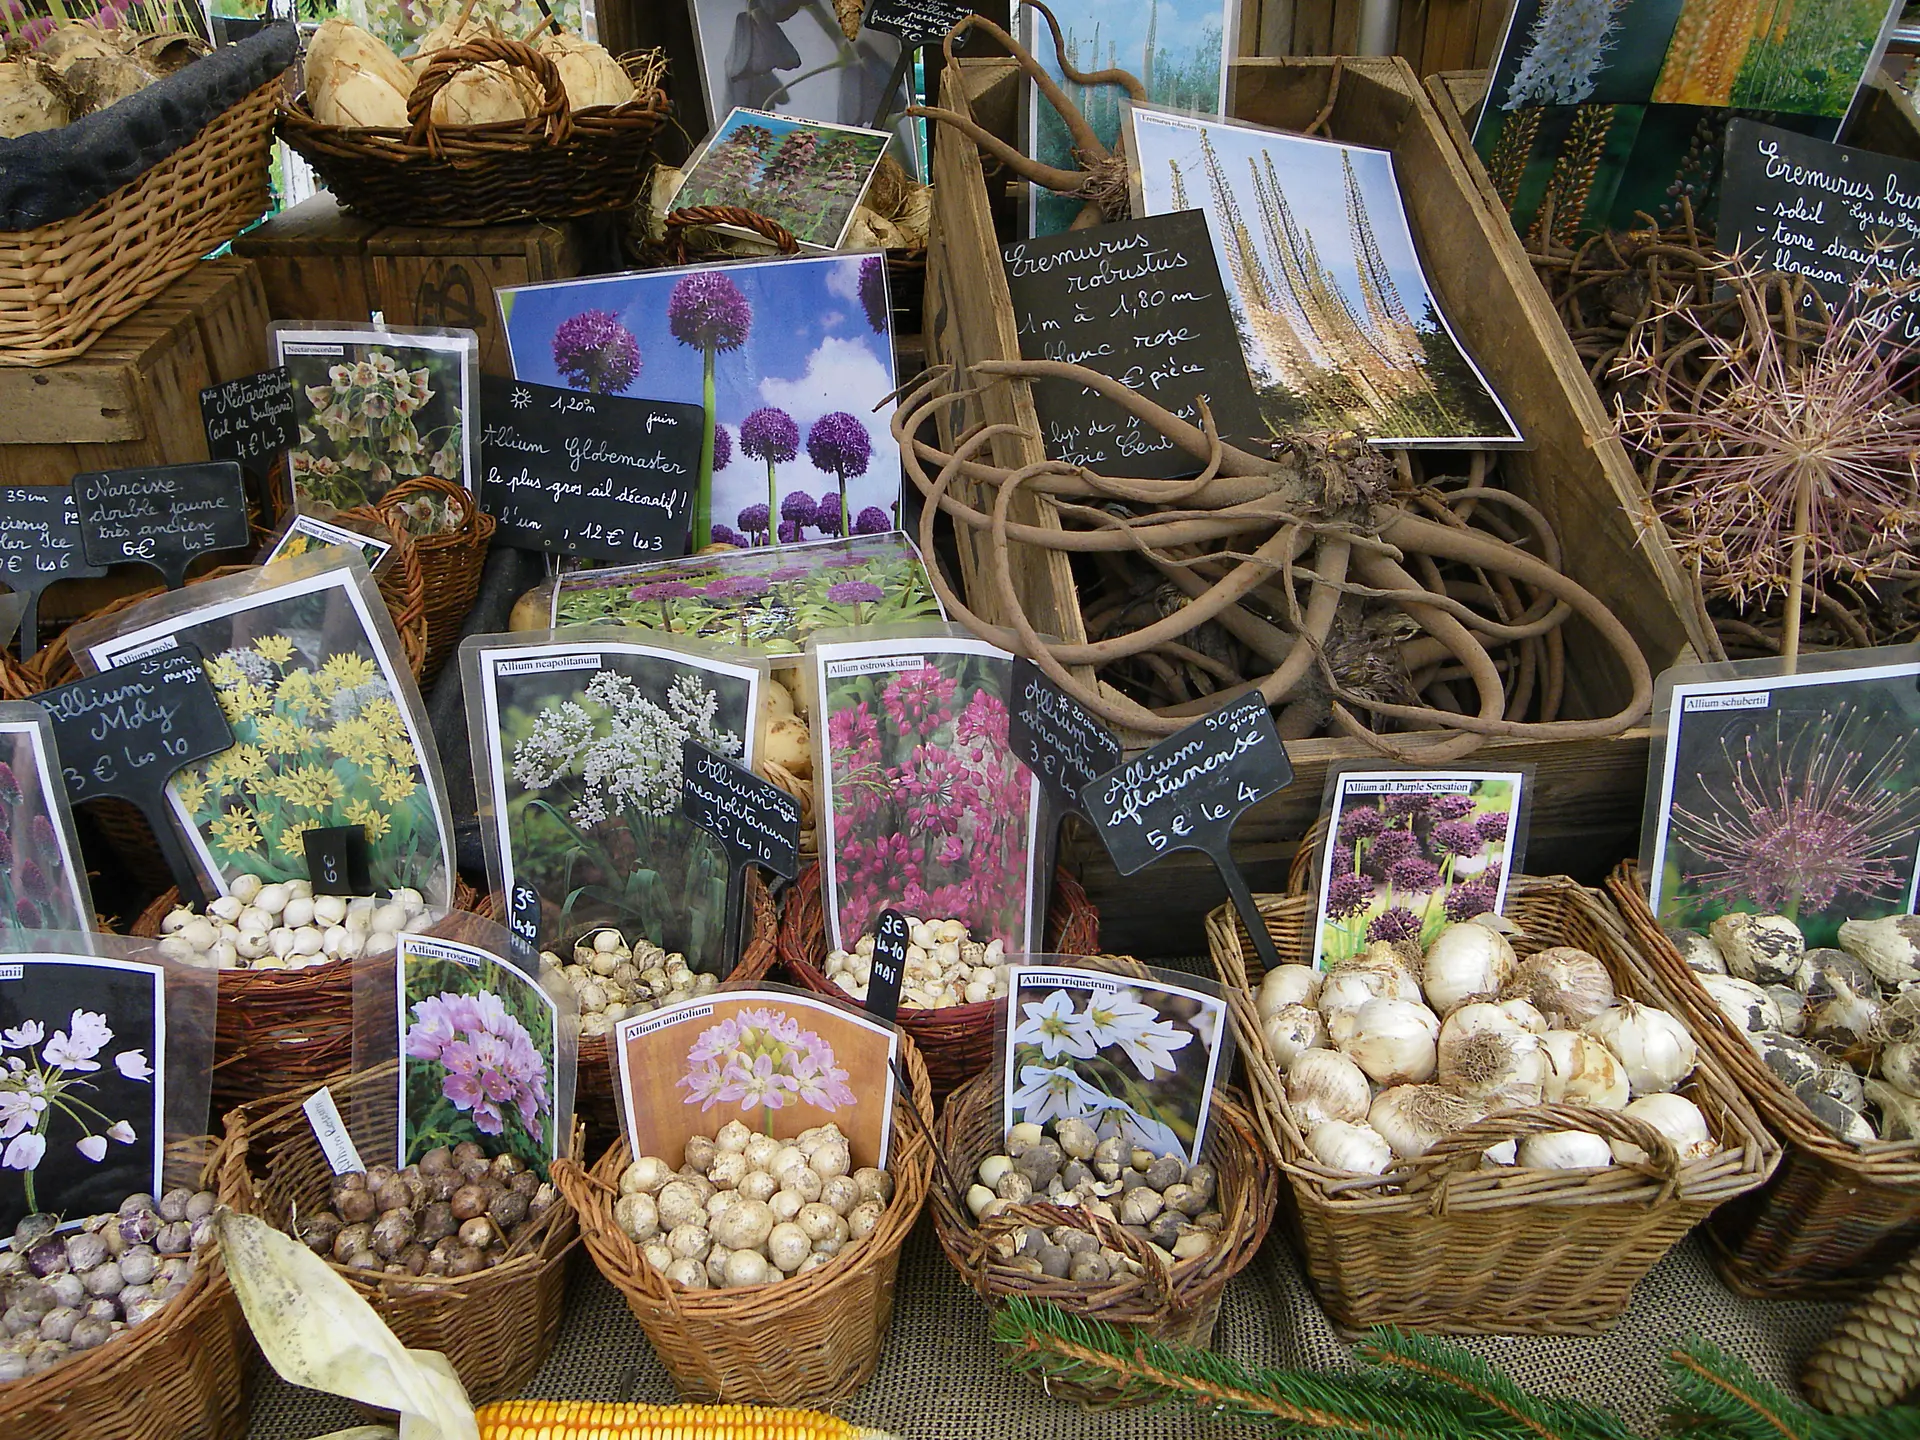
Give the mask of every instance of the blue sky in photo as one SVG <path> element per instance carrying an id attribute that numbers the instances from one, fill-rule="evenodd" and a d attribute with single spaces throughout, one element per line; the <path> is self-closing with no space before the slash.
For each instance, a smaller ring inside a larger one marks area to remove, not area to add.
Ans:
<path id="1" fill-rule="evenodd" d="M 804 443 L 811 423 L 832 410 L 852 413 L 866 425 L 874 449 L 867 473 L 848 481 L 848 499 L 852 514 L 869 505 L 891 510 L 901 492 L 898 453 L 888 429 L 893 407 L 874 408 L 894 387 L 891 336 L 872 331 L 859 298 L 860 254 L 852 254 L 700 268 L 722 269 L 753 306 L 752 328 L 742 348 L 715 354 L 717 419 L 737 437 L 741 419 L 762 406 L 775 405 L 795 419 L 801 442 L 796 459 L 776 468 L 781 496 L 800 488 L 815 497 L 838 490 L 836 477 L 813 468 Z M 561 322 L 590 308 L 611 312 L 635 335 L 642 358 L 641 371 L 625 393 L 630 397 L 701 404 L 702 354 L 672 337 L 667 318 L 668 297 L 687 271 L 667 269 L 497 291 L 516 378 L 572 389 L 553 364 L 552 335 Z M 768 501 L 766 464 L 742 453 L 736 442 L 732 463 L 716 475 L 713 520 L 734 527 L 739 509 Z"/>

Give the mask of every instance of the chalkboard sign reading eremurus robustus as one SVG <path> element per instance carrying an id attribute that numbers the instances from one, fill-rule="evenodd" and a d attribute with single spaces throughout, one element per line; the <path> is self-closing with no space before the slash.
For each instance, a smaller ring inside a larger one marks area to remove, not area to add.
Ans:
<path id="1" fill-rule="evenodd" d="M 723 936 L 729 971 L 740 955 L 747 868 L 754 864 L 788 881 L 797 874 L 801 811 L 798 801 L 746 768 L 691 739 L 683 741 L 681 811 L 685 818 L 720 841 L 729 859 Z"/>
<path id="2" fill-rule="evenodd" d="M 1292 767 L 1263 697 L 1256 692 L 1226 705 L 1128 761 L 1099 776 L 1081 790 L 1081 801 L 1121 875 L 1131 875 L 1176 850 L 1199 850 L 1211 858 L 1266 970 L 1283 963 L 1230 850 L 1233 823 L 1248 807 L 1286 787 L 1293 779 Z"/>
<path id="3" fill-rule="evenodd" d="M 0 488 L 0 583 L 28 600 L 20 624 L 20 654 L 23 660 L 37 651 L 37 611 L 43 592 L 62 579 L 105 576 L 106 568 L 89 564 L 83 549 L 78 511 L 70 487 L 11 486 Z"/>
<path id="4" fill-rule="evenodd" d="M 85 556 L 90 565 L 141 563 L 160 571 L 169 589 L 181 589 L 189 564 L 205 553 L 246 548 L 251 538 L 242 469 L 236 462 L 225 460 L 133 469 L 81 473 L 72 482 Z"/>
<path id="5" fill-rule="evenodd" d="M 196 647 L 182 644 L 108 669 L 33 697 L 50 715 L 70 800 L 74 804 L 110 796 L 134 804 L 148 820 L 185 902 L 198 906 L 206 902 L 196 866 L 180 838 L 164 789 L 180 769 L 232 747 L 232 732 Z"/>

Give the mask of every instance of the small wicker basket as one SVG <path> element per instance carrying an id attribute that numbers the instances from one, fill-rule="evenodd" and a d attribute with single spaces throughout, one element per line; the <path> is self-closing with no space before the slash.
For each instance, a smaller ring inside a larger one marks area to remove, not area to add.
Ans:
<path id="1" fill-rule="evenodd" d="M 0 1429 L 19 1440 L 223 1440 L 245 1433 L 252 1395 L 249 1374 L 259 1357 L 215 1246 L 203 1252 L 187 1288 L 148 1322 L 39 1374 L 0 1385 Z M 236 1146 L 209 1138 L 193 1143 L 206 1158 L 200 1185 L 223 1191 L 244 1173 L 244 1156 Z"/>
<path id="2" fill-rule="evenodd" d="M 1045 1302 L 1082 1318 L 1109 1322 L 1165 1342 L 1208 1348 L 1227 1282 L 1255 1257 L 1272 1222 L 1279 1190 L 1277 1174 L 1260 1143 L 1251 1115 L 1237 1100 L 1216 1090 L 1202 1153 L 1217 1171 L 1217 1204 L 1226 1219 L 1217 1245 L 1205 1255 L 1178 1261 L 1170 1269 L 1131 1235 L 1078 1211 L 1045 1204 L 1015 1205 L 977 1226 L 960 1195 L 936 1183 L 931 1203 L 937 1237 L 951 1264 L 990 1306 L 1014 1295 Z M 1063 1223 L 1092 1224 L 1104 1244 L 1131 1253 L 1148 1267 L 1146 1276 L 1123 1275 L 1099 1285 L 1029 1274 L 1006 1266 L 995 1243 L 1024 1225 L 1052 1226 Z M 1000 1077 L 988 1072 L 957 1091 L 941 1114 L 936 1140 L 954 1185 L 967 1185 L 983 1159 L 1002 1150 Z M 1047 1390 L 1096 1406 L 1154 1398 L 1132 1396 L 1126 1388 L 1088 1387 L 1049 1381 Z"/>
<path id="3" fill-rule="evenodd" d="M 475 226 L 533 219 L 556 220 L 625 208 L 631 204 L 652 164 L 651 138 L 670 113 L 667 95 L 643 79 L 635 99 L 622 105 L 572 110 L 557 68 L 548 57 L 523 42 L 500 36 L 483 36 L 435 55 L 408 96 L 409 128 L 351 128 L 323 125 L 314 119 L 303 96 L 280 112 L 280 135 L 309 162 L 348 209 L 380 223 L 417 226 Z M 465 126 L 439 125 L 431 117 L 431 100 L 465 67 L 491 63 L 527 70 L 542 91 L 539 113 L 529 120 Z"/>
<path id="4" fill-rule="evenodd" d="M 475 1405 L 519 1393 L 537 1372 L 557 1336 L 563 1304 L 567 1258 L 580 1239 L 572 1206 L 564 1197 L 515 1241 L 517 1252 L 495 1266 L 464 1277 L 395 1277 L 333 1265 L 408 1347 L 445 1353 Z M 246 1162 L 224 1173 L 220 1200 L 236 1211 L 255 1214 L 282 1230 L 290 1230 L 298 1216 L 325 1208 L 333 1173 L 303 1108 L 310 1086 L 243 1106 L 226 1117 L 227 1138 Z M 372 1070 L 329 1077 L 326 1083 L 343 1111 L 351 1111 L 355 1098 L 370 1091 L 390 1094 L 399 1069 L 395 1061 Z M 577 1130 L 572 1141 L 576 1155 L 582 1142 Z"/>
<path id="5" fill-rule="evenodd" d="M 873 1375 L 890 1325 L 899 1252 L 925 1201 L 932 1166 L 930 1090 L 926 1069 L 911 1039 L 901 1036 L 900 1061 L 913 1089 L 915 1115 L 896 1103 L 889 1167 L 896 1191 L 876 1229 L 820 1268 L 751 1289 L 682 1290 L 653 1270 L 613 1218 L 619 1178 L 632 1159 L 624 1139 L 590 1170 L 564 1163 L 555 1167 L 555 1179 L 578 1211 L 587 1248 L 601 1272 L 620 1291 L 684 1398 L 706 1402 L 828 1407 L 851 1396 Z"/>
<path id="6" fill-rule="evenodd" d="M 477 595 L 488 548 L 496 527 L 495 517 L 479 508 L 472 493 L 453 482 L 434 476 L 418 476 L 399 482 L 375 504 L 343 511 L 343 518 L 384 528 L 399 538 L 399 547 L 406 564 L 417 564 L 421 578 L 424 649 L 415 673 L 423 686 L 430 684 L 455 646 Z M 454 529 L 430 535 L 416 535 L 409 531 L 405 510 L 408 502 L 421 498 L 459 505 L 464 517 Z"/>
<path id="7" fill-rule="evenodd" d="M 1764 1120 L 1785 1142 L 1785 1156 L 1771 1182 L 1715 1214 L 1706 1229 L 1718 1272 L 1730 1288 L 1754 1297 L 1850 1298 L 1869 1288 L 1920 1241 L 1920 1140 L 1851 1145 L 1825 1130 L 1721 1013 L 1664 933 L 1649 907 L 1636 864 L 1627 861 L 1608 879 L 1609 890 L 1659 981 L 1702 1044 L 1737 1083 Z"/>
<path id="8" fill-rule="evenodd" d="M 936 1107 L 942 1106 L 948 1096 L 987 1066 L 993 1056 L 997 1000 L 927 1011 L 903 1005 L 898 1016 L 900 1027 L 912 1036 L 926 1061 Z M 790 976 L 808 991 L 858 1010 L 858 1004 L 825 975 L 828 947 L 820 871 L 817 864 L 804 871 L 789 894 L 782 914 L 779 938 L 780 960 Z M 1082 886 L 1062 869 L 1055 876 L 1047 927 L 1048 953 L 1090 955 L 1099 951 L 1099 916 Z"/>
<path id="9" fill-rule="evenodd" d="M 1287 1104 L 1282 1076 L 1267 1053 L 1253 997 L 1262 976 L 1238 913 L 1224 905 L 1206 921 L 1211 955 L 1227 993 L 1241 1059 L 1255 1096 L 1257 1124 L 1288 1183 L 1295 1236 L 1314 1289 L 1336 1323 L 1353 1331 L 1380 1325 L 1455 1334 L 1593 1334 L 1617 1322 L 1641 1277 L 1715 1207 L 1762 1184 L 1779 1161 L 1779 1147 L 1708 1049 L 1683 1091 L 1702 1111 L 1720 1151 L 1682 1164 L 1658 1131 L 1618 1113 L 1555 1105 L 1500 1113 L 1451 1135 L 1413 1164 L 1374 1178 L 1331 1170 L 1314 1158 Z M 1522 956 L 1557 944 L 1578 947 L 1604 961 L 1618 994 L 1666 1008 L 1669 1001 L 1604 898 L 1569 879 L 1514 877 L 1505 913 L 1525 931 L 1513 940 Z M 1655 1158 L 1648 1164 L 1577 1172 L 1479 1166 L 1482 1151 L 1506 1139 L 1570 1127 L 1630 1140 Z M 1284 962 L 1308 964 L 1315 896 L 1258 896 L 1259 909 Z"/>

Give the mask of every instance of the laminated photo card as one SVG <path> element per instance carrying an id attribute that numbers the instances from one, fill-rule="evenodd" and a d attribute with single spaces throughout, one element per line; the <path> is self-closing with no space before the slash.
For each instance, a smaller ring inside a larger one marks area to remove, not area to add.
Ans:
<path id="1" fill-rule="evenodd" d="M 475 331 L 462 329 L 391 330 L 381 327 L 277 322 L 269 327 L 274 364 L 285 366 L 292 377 L 297 433 L 287 461 L 294 508 L 327 519 L 339 510 L 376 504 L 400 481 L 429 474 L 474 490 L 476 477 L 478 342 Z"/>
<path id="2" fill-rule="evenodd" d="M 491 886 L 496 895 L 512 896 L 529 887 L 538 898 L 540 946 L 557 950 L 605 926 L 685 956 L 691 968 L 715 975 L 724 971 L 728 856 L 721 842 L 681 814 L 683 746 L 687 739 L 751 768 L 766 667 L 704 646 L 670 641 L 643 643 L 614 630 L 574 629 L 542 636 L 478 637 L 463 645 L 463 669 Z"/>
<path id="3" fill-rule="evenodd" d="M 270 882 L 309 878 L 303 836 L 308 829 L 356 826 L 364 830 L 374 889 L 414 888 L 437 913 L 450 904 L 452 844 L 443 781 L 421 702 L 384 603 L 357 554 L 335 549 L 170 593 L 115 615 L 74 627 L 70 644 L 87 673 L 187 644 L 196 647 L 234 733 L 233 747 L 179 771 L 168 786 L 168 800 L 199 865 L 222 895 L 240 873 Z"/>
<path id="4" fill-rule="evenodd" d="M 1040 785 L 1010 749 L 1008 734 L 1013 658 L 1006 652 L 943 627 L 910 627 L 857 639 L 814 640 L 808 651 L 807 672 L 812 689 L 824 901 L 831 948 L 851 950 L 888 907 L 924 920 L 957 919 L 983 945 L 998 939 L 1009 953 L 1035 950 L 1044 921 L 1038 889 Z"/>
<path id="5" fill-rule="evenodd" d="M 260 562 L 264 566 L 283 560 L 313 554 L 332 546 L 342 547 L 359 554 L 370 572 L 377 574 L 393 550 L 393 542 L 364 533 L 359 529 L 296 512 L 290 519 L 285 530 Z"/>
<path id="6" fill-rule="evenodd" d="M 736 108 L 725 118 L 687 166 L 671 207 L 739 206 L 776 221 L 790 231 L 804 249 L 833 250 L 842 242 L 858 205 L 872 181 L 890 138 L 886 132 L 813 120 L 791 119 L 766 111 Z M 758 237 L 755 232 L 724 225 L 717 229 Z"/>
<path id="7" fill-rule="evenodd" d="M 94 928 L 95 918 L 85 866 L 76 841 L 65 781 L 61 774 L 51 721 L 43 707 L 31 701 L 0 703 L 0 932 L 47 930 L 86 931 Z"/>
<path id="8" fill-rule="evenodd" d="M 538 384 L 701 405 L 706 425 L 689 548 L 697 552 L 716 540 L 745 548 L 814 538 L 883 533 L 898 527 L 902 470 L 890 427 L 895 371 L 884 261 L 879 254 L 847 254 L 642 272 L 498 290 L 497 295 L 515 376 Z"/>

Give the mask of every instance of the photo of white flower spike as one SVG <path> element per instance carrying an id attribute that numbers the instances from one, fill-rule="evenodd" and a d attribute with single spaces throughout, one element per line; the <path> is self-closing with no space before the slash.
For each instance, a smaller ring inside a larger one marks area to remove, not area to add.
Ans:
<path id="1" fill-rule="evenodd" d="M 1096 971 L 1023 964 L 1010 971 L 1010 1009 L 1004 1065 L 1003 1116 L 1005 1126 L 1080 1121 L 1098 1137 L 1194 1160 L 1201 1152 L 1210 1097 L 1221 1062 L 1225 1031 L 1223 1001 L 1199 989 L 1144 976 L 1115 976 Z"/>
<path id="2" fill-rule="evenodd" d="M 1544 0 L 1533 20 L 1528 47 L 1523 53 L 1500 105 L 1511 111 L 1525 105 L 1570 105 L 1582 103 L 1594 94 L 1605 60 L 1617 41 L 1625 0 Z"/>

